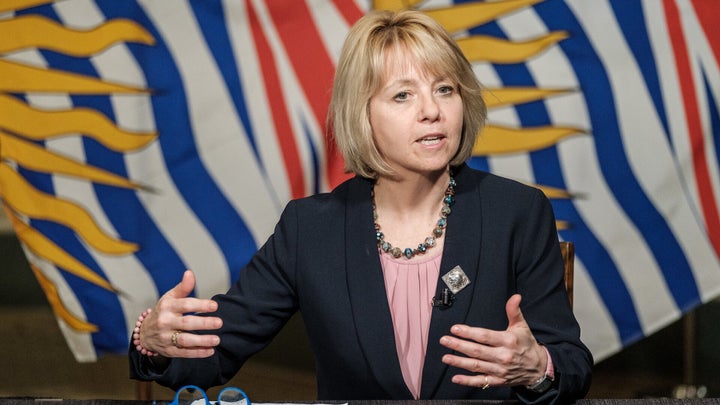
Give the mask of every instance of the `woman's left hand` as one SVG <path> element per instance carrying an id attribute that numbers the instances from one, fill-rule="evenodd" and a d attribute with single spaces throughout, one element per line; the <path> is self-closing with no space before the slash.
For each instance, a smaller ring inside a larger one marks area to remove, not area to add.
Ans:
<path id="1" fill-rule="evenodd" d="M 454 325 L 451 329 L 452 335 L 443 336 L 439 341 L 442 345 L 466 356 L 448 354 L 443 357 L 442 361 L 449 365 L 467 370 L 473 374 L 465 375 L 460 374 L 453 376 L 452 381 L 458 384 L 479 387 L 484 389 L 493 386 L 531 385 L 544 375 L 547 365 L 547 352 L 535 339 L 520 309 L 521 295 L 515 294 L 506 302 L 506 311 L 509 322 L 507 329 L 503 331 L 497 331 L 464 325 Z"/>

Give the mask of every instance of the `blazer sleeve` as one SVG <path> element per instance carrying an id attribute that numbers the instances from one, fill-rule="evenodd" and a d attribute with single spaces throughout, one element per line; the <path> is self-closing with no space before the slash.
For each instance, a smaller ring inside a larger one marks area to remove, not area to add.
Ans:
<path id="1" fill-rule="evenodd" d="M 590 351 L 580 340 L 580 328 L 570 306 L 564 283 L 564 270 L 552 208 L 546 197 L 538 190 L 533 190 L 528 209 L 524 212 L 525 218 L 519 222 L 518 238 L 513 242 L 517 289 L 522 296 L 521 309 L 525 318 L 539 343 L 547 348 L 552 359 L 555 373 L 555 381 L 551 389 L 540 395 L 521 387 L 516 387 L 516 394 L 525 403 L 570 403 L 585 396 L 590 386 L 593 361 Z"/>
<path id="2" fill-rule="evenodd" d="M 224 326 L 218 331 L 211 331 L 206 333 L 218 333 L 221 341 L 213 356 L 202 359 L 172 358 L 166 368 L 158 369 L 130 345 L 129 354 L 131 379 L 150 380 L 176 390 L 184 385 L 193 384 L 205 389 L 226 383 L 233 377 L 248 358 L 265 347 L 298 309 L 298 301 L 295 289 L 295 245 L 297 241 L 297 212 L 295 202 L 290 202 L 285 209 L 272 235 L 241 271 L 238 281 L 224 294 L 215 295 L 212 299 L 218 302 L 218 312 L 209 315 L 222 317 Z"/>

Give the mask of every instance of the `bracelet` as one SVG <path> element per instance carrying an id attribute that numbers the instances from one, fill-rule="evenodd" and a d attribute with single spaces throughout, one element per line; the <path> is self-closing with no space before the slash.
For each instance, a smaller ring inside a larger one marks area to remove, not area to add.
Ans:
<path id="1" fill-rule="evenodd" d="M 152 311 L 152 309 L 148 308 L 139 316 L 132 334 L 133 339 L 133 343 L 137 351 L 143 355 L 150 356 L 158 356 L 158 353 L 149 350 L 142 346 L 140 339 L 140 328 L 144 320 Z"/>

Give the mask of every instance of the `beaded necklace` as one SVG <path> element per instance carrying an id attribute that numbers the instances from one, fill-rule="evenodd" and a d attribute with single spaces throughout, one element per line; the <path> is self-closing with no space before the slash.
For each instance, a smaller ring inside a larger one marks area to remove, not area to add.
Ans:
<path id="1" fill-rule="evenodd" d="M 454 198 L 456 183 L 451 173 L 448 187 L 445 192 L 445 196 L 443 199 L 443 205 L 437 225 L 433 230 L 431 236 L 427 237 L 424 242 L 419 244 L 417 248 L 413 249 L 409 247 L 402 249 L 398 247 L 394 247 L 384 239 L 384 235 L 377 221 L 377 215 L 375 203 L 374 185 L 371 191 L 372 207 L 373 211 L 374 227 L 376 235 L 377 245 L 383 252 L 391 254 L 394 258 L 398 258 L 402 256 L 409 259 L 419 254 L 423 254 L 429 249 L 435 246 L 435 239 L 441 237 L 447 224 L 447 218 L 451 212 L 451 207 L 454 203 Z"/>

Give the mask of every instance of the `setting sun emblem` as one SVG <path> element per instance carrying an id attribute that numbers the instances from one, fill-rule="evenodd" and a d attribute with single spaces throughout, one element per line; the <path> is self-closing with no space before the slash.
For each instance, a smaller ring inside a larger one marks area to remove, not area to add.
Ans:
<path id="1" fill-rule="evenodd" d="M 31 99 L 55 94 L 82 95 L 146 94 L 148 90 L 104 81 L 97 78 L 25 62 L 23 55 L 41 50 L 48 50 L 72 57 L 85 58 L 91 57 L 120 42 L 132 42 L 150 45 L 154 43 L 154 37 L 132 20 L 110 20 L 91 30 L 76 30 L 40 15 L 27 14 L 0 19 L 0 141 L 0 197 L 19 239 L 35 258 L 54 264 L 59 268 L 109 291 L 117 292 L 110 282 L 102 277 L 32 226 L 32 220 L 50 221 L 69 228 L 92 249 L 107 255 L 128 255 L 139 249 L 135 243 L 118 239 L 103 230 L 82 203 L 61 198 L 38 189 L 23 176 L 23 172 L 65 176 L 92 183 L 131 189 L 141 189 L 140 185 L 106 170 L 54 151 L 43 143 L 62 137 L 91 137 L 104 147 L 119 153 L 127 153 L 144 147 L 156 139 L 157 134 L 132 132 L 119 127 L 99 111 L 87 108 L 45 109 L 33 105 Z M 57 316 L 75 331 L 93 332 L 98 328 L 72 314 L 62 302 L 55 286 L 32 260 L 30 265 Z M 13 13 L 35 6 L 53 2 L 38 0 L 10 0 L 0 5 L 0 13 Z"/>

